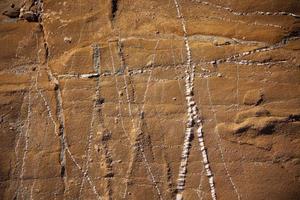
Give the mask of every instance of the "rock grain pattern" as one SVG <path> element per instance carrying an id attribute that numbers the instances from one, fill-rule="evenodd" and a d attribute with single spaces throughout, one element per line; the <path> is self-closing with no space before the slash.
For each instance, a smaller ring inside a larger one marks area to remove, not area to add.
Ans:
<path id="1" fill-rule="evenodd" d="M 17 200 L 109 200 L 113 199 L 178 200 L 298 200 L 300 195 L 300 0 L 243 0 L 77 0 L 0 0 L 0 109 L 0 200 Z"/>

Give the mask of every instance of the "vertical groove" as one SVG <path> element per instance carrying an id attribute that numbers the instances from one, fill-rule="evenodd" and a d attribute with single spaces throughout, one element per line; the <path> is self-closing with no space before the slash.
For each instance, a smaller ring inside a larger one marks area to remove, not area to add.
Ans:
<path id="1" fill-rule="evenodd" d="M 200 149 L 202 153 L 203 164 L 206 171 L 206 176 L 207 174 L 212 199 L 215 200 L 217 199 L 215 188 L 214 178 L 208 159 L 208 155 L 204 141 L 203 132 L 203 124 L 201 119 L 198 114 L 198 108 L 196 103 L 194 100 L 194 94 L 193 90 L 194 88 L 195 66 L 192 62 L 192 58 L 191 51 L 189 44 L 188 35 L 187 33 L 185 20 L 180 10 L 179 4 L 177 0 L 174 0 L 174 5 L 175 3 L 178 18 L 181 19 L 181 22 L 184 35 L 184 42 L 186 47 L 187 61 L 187 68 L 185 71 L 186 76 L 185 79 L 186 94 L 187 110 L 188 119 L 186 125 L 186 130 L 183 149 L 181 157 L 181 163 L 179 168 L 179 172 L 177 186 L 177 191 L 176 200 L 180 200 L 184 198 L 182 194 L 184 190 L 185 186 L 185 180 L 187 172 L 188 159 L 189 155 L 190 145 L 194 129 L 197 129 L 197 133 Z"/>

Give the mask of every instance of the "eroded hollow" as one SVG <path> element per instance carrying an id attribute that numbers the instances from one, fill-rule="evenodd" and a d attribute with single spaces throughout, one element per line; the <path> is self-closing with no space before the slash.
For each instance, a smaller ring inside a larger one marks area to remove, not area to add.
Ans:
<path id="1" fill-rule="evenodd" d="M 111 16 L 112 20 L 115 18 L 117 10 L 118 10 L 118 0 L 111 0 Z"/>

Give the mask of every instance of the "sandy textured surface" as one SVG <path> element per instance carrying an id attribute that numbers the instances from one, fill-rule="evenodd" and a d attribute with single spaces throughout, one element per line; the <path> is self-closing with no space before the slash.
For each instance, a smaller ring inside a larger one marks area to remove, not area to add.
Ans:
<path id="1" fill-rule="evenodd" d="M 39 199 L 71 200 L 76 199 L 132 199 L 139 200 L 166 199 L 273 200 L 296 200 L 300 197 L 300 0 L 206 0 L 51 0 L 37 1 L 33 7 L 30 1 L 20 1 L 0 0 L 0 11 L 6 14 L 0 16 L 0 166 L 0 199 L 6 200 Z M 18 11 L 21 6 L 26 13 L 18 18 Z"/>

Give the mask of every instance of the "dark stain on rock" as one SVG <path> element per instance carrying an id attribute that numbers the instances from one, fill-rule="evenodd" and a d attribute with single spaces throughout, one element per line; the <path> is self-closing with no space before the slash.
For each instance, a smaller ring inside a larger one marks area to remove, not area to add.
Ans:
<path id="1" fill-rule="evenodd" d="M 115 20 L 114 19 L 116 15 L 117 10 L 118 12 L 118 0 L 112 0 L 111 3 L 111 20 Z"/>

